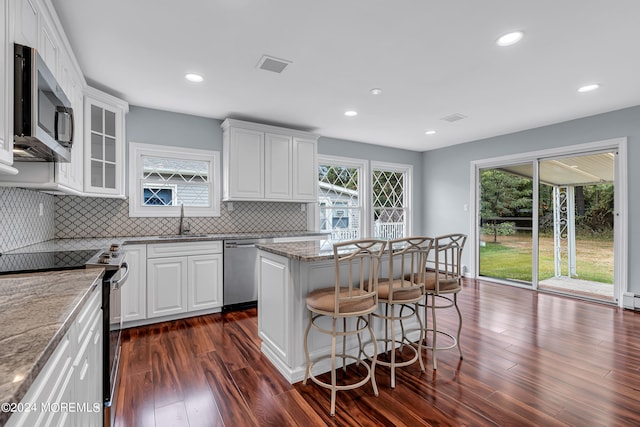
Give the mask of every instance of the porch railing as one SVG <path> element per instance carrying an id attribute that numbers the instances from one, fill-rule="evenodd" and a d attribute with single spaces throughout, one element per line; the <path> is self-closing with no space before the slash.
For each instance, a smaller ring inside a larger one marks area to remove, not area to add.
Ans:
<path id="1" fill-rule="evenodd" d="M 374 223 L 374 237 L 386 240 L 392 240 L 404 237 L 404 223 Z M 360 233 L 358 229 L 345 228 L 331 229 L 331 236 L 332 240 L 337 241 L 355 240 L 361 238 Z"/>

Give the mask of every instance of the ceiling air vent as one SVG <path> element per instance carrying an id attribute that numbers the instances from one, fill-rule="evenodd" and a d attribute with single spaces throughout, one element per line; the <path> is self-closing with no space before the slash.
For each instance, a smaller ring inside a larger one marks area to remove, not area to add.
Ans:
<path id="1" fill-rule="evenodd" d="M 448 116 L 442 118 L 440 119 L 451 123 L 454 122 L 461 120 L 467 117 L 467 116 L 464 115 L 459 113 L 455 113 Z"/>
<path id="2" fill-rule="evenodd" d="M 289 61 L 264 55 L 257 64 L 257 68 L 264 70 L 273 72 L 278 73 L 282 73 L 287 66 L 292 63 Z"/>

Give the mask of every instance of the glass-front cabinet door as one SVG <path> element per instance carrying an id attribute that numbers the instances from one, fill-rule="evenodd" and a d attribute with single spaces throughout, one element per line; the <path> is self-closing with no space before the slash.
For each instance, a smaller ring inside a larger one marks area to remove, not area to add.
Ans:
<path id="1" fill-rule="evenodd" d="M 85 122 L 86 159 L 85 168 L 85 192 L 104 195 L 123 196 L 124 150 L 124 109 L 86 95 L 85 102 Z"/>

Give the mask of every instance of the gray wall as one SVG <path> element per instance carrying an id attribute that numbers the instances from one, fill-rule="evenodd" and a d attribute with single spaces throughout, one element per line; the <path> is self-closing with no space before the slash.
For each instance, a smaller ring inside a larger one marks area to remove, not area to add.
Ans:
<path id="1" fill-rule="evenodd" d="M 200 117 L 135 106 L 131 106 L 126 119 L 127 132 L 126 141 L 132 142 L 189 147 L 222 151 L 222 137 L 221 120 Z M 318 153 L 322 154 L 413 165 L 414 169 L 413 214 L 413 232 L 418 234 L 423 227 L 422 217 L 423 193 L 420 184 L 422 180 L 422 166 L 420 153 L 412 151 L 396 149 L 368 144 L 325 137 L 320 137 L 318 141 Z"/>
<path id="2" fill-rule="evenodd" d="M 413 206 L 412 227 L 412 234 L 420 234 L 424 227 L 423 201 L 424 193 L 422 186 L 423 178 L 422 167 L 422 155 L 418 152 L 407 150 L 397 149 L 369 144 L 325 137 L 320 137 L 318 141 L 318 154 L 337 156 L 368 160 L 413 165 L 413 187 L 412 202 Z"/>
<path id="3" fill-rule="evenodd" d="M 220 126 L 223 121 L 214 119 L 164 111 L 135 106 L 131 106 L 126 118 L 126 142 L 133 142 L 174 146 L 181 146 L 199 149 L 222 151 L 222 130 Z"/>
<path id="4" fill-rule="evenodd" d="M 463 205 L 469 203 L 470 191 L 470 162 L 476 160 L 598 141 L 624 136 L 628 137 L 628 174 L 629 192 L 628 196 L 629 282 L 630 292 L 640 293 L 640 264 L 634 261 L 640 252 L 640 235 L 637 231 L 638 226 L 633 219 L 640 214 L 640 195 L 634 185 L 640 178 L 640 170 L 633 165 L 640 164 L 640 105 L 612 112 L 501 136 L 467 143 L 423 153 L 423 195 L 424 233 L 432 235 L 463 230 L 469 234 L 470 213 L 463 210 Z M 468 264 L 470 251 L 466 251 L 464 263 Z"/>

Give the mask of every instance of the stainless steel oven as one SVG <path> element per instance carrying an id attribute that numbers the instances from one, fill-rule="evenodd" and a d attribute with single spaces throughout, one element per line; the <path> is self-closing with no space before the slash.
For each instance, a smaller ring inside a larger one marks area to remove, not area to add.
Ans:
<path id="1" fill-rule="evenodd" d="M 112 245 L 109 251 L 104 251 L 97 254 L 87 263 L 87 267 L 101 267 L 106 268 L 102 283 L 103 287 L 102 296 L 103 324 L 103 376 L 104 426 L 110 426 L 114 425 L 115 411 L 119 381 L 119 366 L 121 345 L 122 315 L 122 299 L 121 290 L 126 282 L 129 271 L 124 251 L 120 251 L 119 245 Z"/>

